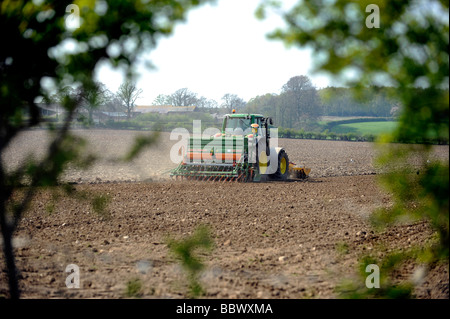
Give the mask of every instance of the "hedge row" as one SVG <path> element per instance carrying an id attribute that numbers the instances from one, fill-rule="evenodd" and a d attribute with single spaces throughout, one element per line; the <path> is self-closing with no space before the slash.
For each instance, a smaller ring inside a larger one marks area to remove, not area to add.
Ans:
<path id="1" fill-rule="evenodd" d="M 111 120 L 104 123 L 97 124 L 96 127 L 116 129 L 133 130 L 159 131 L 169 132 L 177 128 L 183 128 L 187 130 L 192 133 L 193 127 L 193 122 L 155 122 L 141 121 L 129 120 L 113 121 Z M 205 130 L 206 128 L 215 127 L 221 130 L 221 126 L 220 128 L 211 123 L 201 122 L 201 131 Z"/>
<path id="2" fill-rule="evenodd" d="M 372 134 L 366 134 L 361 136 L 354 133 L 340 133 L 328 132 L 327 130 L 323 132 L 306 132 L 303 130 L 298 130 L 287 128 L 283 128 L 279 127 L 278 130 L 278 137 L 283 138 L 309 139 L 324 140 L 356 141 L 367 142 L 375 142 L 376 136 Z"/>
<path id="3" fill-rule="evenodd" d="M 302 130 L 298 130 L 287 128 L 283 128 L 279 127 L 278 130 L 278 137 L 283 138 L 309 139 L 324 140 L 354 141 L 363 142 L 374 142 L 378 136 L 370 134 L 359 135 L 355 133 L 339 133 L 329 132 L 327 129 L 323 132 L 306 132 Z M 420 139 L 413 137 L 407 140 L 392 140 L 393 143 L 423 144 L 444 145 L 449 145 L 449 139 Z"/>

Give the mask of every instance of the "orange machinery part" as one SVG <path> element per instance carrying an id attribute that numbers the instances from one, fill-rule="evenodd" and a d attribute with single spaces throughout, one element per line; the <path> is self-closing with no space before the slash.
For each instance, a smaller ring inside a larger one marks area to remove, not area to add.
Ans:
<path id="1" fill-rule="evenodd" d="M 214 158 L 210 153 L 190 152 L 188 154 L 188 159 L 193 160 L 213 160 L 213 159 L 225 161 L 239 161 L 241 157 L 241 154 L 223 153 L 216 153 Z"/>

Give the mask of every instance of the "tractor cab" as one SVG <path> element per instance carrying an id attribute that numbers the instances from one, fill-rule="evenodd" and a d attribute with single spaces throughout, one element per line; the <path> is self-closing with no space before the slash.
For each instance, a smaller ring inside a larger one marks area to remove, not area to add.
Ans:
<path id="1" fill-rule="evenodd" d="M 224 119 L 223 123 L 222 132 L 226 135 L 243 136 L 251 138 L 254 137 L 262 137 L 269 136 L 269 127 L 272 123 L 272 118 L 266 118 L 262 115 L 258 114 L 236 114 L 233 109 L 233 114 L 227 114 Z"/>

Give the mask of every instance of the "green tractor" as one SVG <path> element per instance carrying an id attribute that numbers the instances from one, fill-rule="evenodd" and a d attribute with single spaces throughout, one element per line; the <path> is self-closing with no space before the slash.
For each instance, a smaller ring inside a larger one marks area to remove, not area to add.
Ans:
<path id="1" fill-rule="evenodd" d="M 201 135 L 189 137 L 185 153 L 182 146 L 178 153 L 184 157 L 180 164 L 170 172 L 171 176 L 177 179 L 221 181 L 255 182 L 273 180 L 283 181 L 289 178 L 304 179 L 308 177 L 311 169 L 303 167 L 298 167 L 290 161 L 286 152 L 283 148 L 273 144 L 278 142 L 277 138 L 272 138 L 270 133 L 277 133 L 273 129 L 272 119 L 259 114 L 236 114 L 234 110 L 232 114 L 225 115 L 222 127 L 222 131 L 207 137 Z"/>

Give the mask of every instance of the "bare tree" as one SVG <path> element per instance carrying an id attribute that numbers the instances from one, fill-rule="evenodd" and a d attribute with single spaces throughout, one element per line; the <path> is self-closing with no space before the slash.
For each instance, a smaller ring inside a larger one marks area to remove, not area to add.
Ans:
<path id="1" fill-rule="evenodd" d="M 172 106 L 196 106 L 196 105 L 198 101 L 197 94 L 188 90 L 187 88 L 183 88 L 174 92 L 170 97 L 171 97 L 170 101 Z"/>
<path id="2" fill-rule="evenodd" d="M 54 103 L 63 104 L 66 97 L 75 95 L 74 90 L 71 86 L 67 86 L 60 88 L 57 92 L 49 96 L 44 96 L 42 101 L 45 103 L 49 104 Z"/>
<path id="3" fill-rule="evenodd" d="M 110 112 L 118 112 L 122 110 L 121 102 L 117 96 L 116 95 L 112 95 L 110 99 L 104 104 L 102 110 Z"/>
<path id="4" fill-rule="evenodd" d="M 169 95 L 160 94 L 154 99 L 153 104 L 156 105 L 172 105 L 171 98 L 171 96 Z"/>
<path id="5" fill-rule="evenodd" d="M 76 95 L 75 92 L 74 88 L 70 86 L 65 86 L 57 90 L 57 92 L 49 96 L 44 96 L 42 100 L 42 102 L 50 105 L 51 104 L 56 104 L 57 106 L 56 114 L 56 118 L 59 119 L 59 112 L 61 108 L 62 112 L 65 109 L 61 106 L 63 106 L 67 100 Z"/>
<path id="6" fill-rule="evenodd" d="M 241 98 L 235 94 L 226 93 L 222 98 L 223 104 L 222 102 L 221 107 L 228 109 L 229 112 L 230 110 L 230 113 L 233 108 L 243 108 L 246 106 L 246 102 Z"/>
<path id="7" fill-rule="evenodd" d="M 203 97 L 198 98 L 197 101 L 197 106 L 200 108 L 217 108 L 218 106 L 218 102 L 213 99 L 206 99 L 208 98 L 201 96 Z"/>
<path id="8" fill-rule="evenodd" d="M 84 87 L 77 90 L 75 94 L 80 98 L 81 104 L 80 106 L 88 112 L 88 117 L 89 123 L 93 123 L 93 116 L 94 110 L 98 109 L 102 106 L 106 105 L 112 98 L 111 92 L 109 91 L 103 83 L 99 82 L 93 82 L 88 85 L 84 86 Z"/>
<path id="9" fill-rule="evenodd" d="M 135 83 L 129 82 L 131 81 L 126 81 L 120 86 L 116 95 L 117 97 L 120 101 L 127 114 L 127 118 L 129 119 L 131 115 L 131 112 L 134 110 L 135 106 L 135 102 L 137 99 L 142 93 L 142 89 L 138 89 Z"/>

